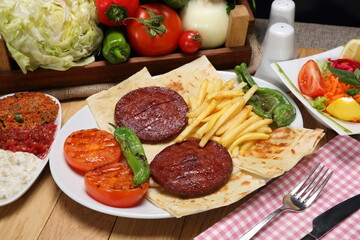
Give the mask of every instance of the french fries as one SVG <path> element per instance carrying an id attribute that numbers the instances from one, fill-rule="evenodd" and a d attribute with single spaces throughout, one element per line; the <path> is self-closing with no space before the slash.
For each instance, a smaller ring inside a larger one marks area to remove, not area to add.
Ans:
<path id="1" fill-rule="evenodd" d="M 255 85 L 249 89 L 245 94 L 242 89 L 247 83 L 241 83 L 235 86 L 235 79 L 231 79 L 224 83 L 222 79 L 218 79 L 213 82 L 204 79 L 196 96 L 192 95 L 185 100 L 189 105 L 189 112 L 187 115 L 189 119 L 187 127 L 181 132 L 175 140 L 175 142 L 181 142 L 187 139 L 200 139 L 199 146 L 204 147 L 209 140 L 216 141 L 228 149 L 233 158 L 243 154 L 255 144 L 257 140 L 269 138 L 269 134 L 272 130 L 268 125 L 272 123 L 272 119 L 264 119 L 252 112 L 252 106 L 246 104 L 247 102 L 256 91 L 258 87 Z"/>

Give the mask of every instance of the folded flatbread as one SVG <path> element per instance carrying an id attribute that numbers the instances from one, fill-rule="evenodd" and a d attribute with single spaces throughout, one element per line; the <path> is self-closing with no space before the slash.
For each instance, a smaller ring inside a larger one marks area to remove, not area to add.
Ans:
<path id="1" fill-rule="evenodd" d="M 291 168 L 305 155 L 310 153 L 319 141 L 319 137 L 322 133 L 318 130 L 312 130 L 288 128 L 284 128 L 273 132 L 269 144 L 265 141 L 258 144 L 251 149 L 246 157 L 239 159 L 234 159 L 234 163 L 235 167 L 228 183 L 216 192 L 207 196 L 197 198 L 185 199 L 166 193 L 161 187 L 152 185 L 146 195 L 147 199 L 160 208 L 165 209 L 176 217 L 180 217 L 191 214 L 228 205 L 234 203 L 255 190 L 266 184 L 266 178 L 270 178 L 278 176 Z M 115 106 L 118 100 L 127 93 L 138 88 L 152 86 L 162 86 L 176 91 L 186 99 L 188 95 L 196 95 L 203 80 L 206 79 L 210 82 L 214 82 L 218 79 L 222 79 L 220 75 L 205 56 L 203 56 L 194 61 L 184 65 L 167 73 L 156 77 L 152 77 L 146 68 L 143 69 L 126 80 L 109 89 L 93 95 L 87 98 L 87 102 L 94 117 L 100 129 L 106 130 L 110 132 L 115 130 L 107 123 L 114 123 L 114 112 Z M 143 146 L 150 163 L 161 150 L 175 142 L 171 141 L 154 144 L 143 143 Z M 268 144 L 272 146 L 269 153 L 266 154 Z"/>
<path id="2" fill-rule="evenodd" d="M 186 99 L 187 95 L 196 95 L 203 79 L 208 79 L 208 81 L 213 82 L 217 79 L 221 79 L 221 76 L 206 57 L 205 55 L 200 58 L 162 75 L 156 77 L 152 77 L 146 68 L 144 68 L 132 76 L 116 85 L 108 89 L 92 95 L 86 99 L 92 113 L 95 118 L 98 125 L 101 129 L 113 132 L 113 128 L 108 123 L 114 123 L 114 114 L 115 106 L 119 99 L 127 93 L 138 88 L 153 86 L 159 86 L 168 88 L 177 92 Z"/>
<path id="3" fill-rule="evenodd" d="M 270 138 L 266 140 L 260 140 L 242 156 L 233 159 L 234 165 L 240 168 L 264 178 L 274 178 L 281 175 L 292 168 L 306 155 L 312 153 L 320 140 L 324 135 L 322 129 L 314 129 L 316 130 L 302 128 L 288 127 L 283 127 L 274 130 L 270 135 Z"/>
<path id="4" fill-rule="evenodd" d="M 149 188 L 147 195 L 148 200 L 160 208 L 164 209 L 173 215 L 178 218 L 187 215 L 196 213 L 229 205 L 241 199 L 245 196 L 266 184 L 264 180 L 256 178 L 243 172 L 239 168 L 234 168 L 231 177 L 224 187 L 212 194 L 202 197 L 185 199 L 169 194 L 159 187 Z"/>
<path id="5" fill-rule="evenodd" d="M 108 89 L 92 95 L 86 99 L 88 105 L 96 121 L 99 128 L 113 133 L 114 129 L 108 123 L 115 123 L 114 116 L 115 106 L 119 99 L 127 93 L 138 88 L 153 86 L 159 86 L 168 88 L 172 90 L 176 91 L 186 99 L 188 95 L 196 95 L 203 80 L 207 78 L 209 82 L 215 82 L 216 79 L 222 79 L 221 76 L 213 66 L 206 56 L 202 56 L 202 57 L 162 75 L 152 77 L 146 68 L 144 68 L 127 79 Z M 171 145 L 175 141 L 169 141 L 156 144 L 143 144 L 148 160 L 151 162 L 155 155 L 167 146 Z"/>

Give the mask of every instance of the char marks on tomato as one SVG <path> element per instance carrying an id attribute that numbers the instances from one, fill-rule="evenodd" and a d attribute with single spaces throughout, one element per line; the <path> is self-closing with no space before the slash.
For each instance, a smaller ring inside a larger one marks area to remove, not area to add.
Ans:
<path id="1" fill-rule="evenodd" d="M 115 121 L 118 126 L 123 126 L 131 128 L 136 133 L 140 140 L 148 142 L 157 142 L 169 139 L 181 132 L 186 125 L 188 119 L 186 115 L 188 112 L 188 107 L 181 95 L 174 91 L 163 87 L 147 87 L 134 90 L 123 96 L 117 103 L 115 107 Z"/>
<path id="2" fill-rule="evenodd" d="M 225 147 L 213 141 L 209 141 L 204 147 L 199 147 L 199 140 L 187 140 L 182 142 L 171 145 L 167 147 L 155 156 L 154 160 L 150 163 L 151 171 L 151 177 L 168 192 L 185 198 L 205 196 L 216 191 L 226 184 L 232 172 L 233 166 L 232 159 Z"/>
<path id="3" fill-rule="evenodd" d="M 76 131 L 72 133 L 65 139 L 64 146 L 64 152 L 67 163 L 76 171 L 82 174 L 86 173 L 85 172 L 104 165 L 112 163 L 119 162 L 121 157 L 121 150 L 120 145 L 113 135 L 107 131 L 93 128 L 94 129 L 84 129 Z"/>

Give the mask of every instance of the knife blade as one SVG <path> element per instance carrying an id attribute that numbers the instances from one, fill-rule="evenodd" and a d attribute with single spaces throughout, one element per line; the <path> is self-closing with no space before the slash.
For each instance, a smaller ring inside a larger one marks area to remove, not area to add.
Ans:
<path id="1" fill-rule="evenodd" d="M 360 194 L 352 197 L 338 204 L 316 217 L 313 221 L 313 230 L 308 234 L 304 236 L 301 240 L 313 240 L 318 239 L 326 233 L 332 229 L 338 224 L 344 220 L 349 216 L 360 208 Z"/>

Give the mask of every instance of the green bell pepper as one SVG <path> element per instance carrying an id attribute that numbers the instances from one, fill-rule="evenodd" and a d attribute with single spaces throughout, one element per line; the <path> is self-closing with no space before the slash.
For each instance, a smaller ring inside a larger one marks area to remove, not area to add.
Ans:
<path id="1" fill-rule="evenodd" d="M 115 64 L 127 61 L 130 56 L 131 52 L 131 49 L 124 36 L 121 32 L 113 28 L 110 28 L 106 33 L 103 43 L 102 53 L 106 60 L 107 60 L 111 63 Z"/>
<path id="2" fill-rule="evenodd" d="M 187 4 L 189 0 L 162 0 L 164 3 L 165 4 L 170 7 L 174 9 L 179 9 L 183 7 Z"/>
<path id="3" fill-rule="evenodd" d="M 296 116 L 296 111 L 294 107 L 287 98 L 279 91 L 275 89 L 265 88 L 259 87 L 251 98 L 248 102 L 249 105 L 253 106 L 253 111 L 258 115 L 264 118 L 269 118 L 273 119 L 276 125 L 280 127 L 289 125 L 293 122 Z M 257 85 L 251 76 L 247 69 L 246 63 L 242 63 L 239 65 L 235 66 L 235 72 L 241 82 L 246 82 L 251 88 L 253 85 Z M 243 90 L 247 91 L 247 88 Z"/>
<path id="4" fill-rule="evenodd" d="M 120 144 L 122 152 L 126 159 L 132 170 L 134 175 L 133 181 L 134 187 L 145 182 L 149 179 L 150 175 L 150 167 L 141 142 L 137 136 L 130 128 L 126 127 L 118 127 L 110 123 L 115 129 L 114 136 Z"/>

